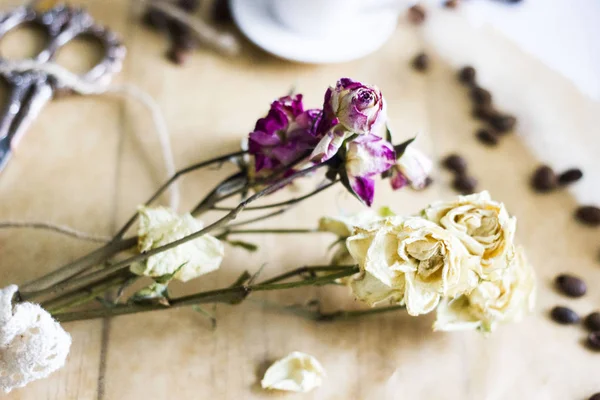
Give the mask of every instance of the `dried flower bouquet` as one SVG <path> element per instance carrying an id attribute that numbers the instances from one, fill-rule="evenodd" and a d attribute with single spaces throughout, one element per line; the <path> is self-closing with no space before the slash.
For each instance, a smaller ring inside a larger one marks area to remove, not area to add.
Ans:
<path id="1" fill-rule="evenodd" d="M 62 322 L 214 303 L 238 304 L 254 292 L 331 284 L 346 284 L 356 298 L 372 306 L 385 301 L 389 306 L 361 310 L 324 313 L 315 308 L 288 308 L 296 313 L 315 320 L 331 320 L 402 309 L 415 316 L 437 310 L 436 330 L 474 329 L 489 333 L 501 324 L 518 320 L 534 306 L 535 278 L 521 248 L 514 245 L 515 222 L 501 203 L 493 201 L 486 192 L 428 205 L 418 215 L 398 216 L 387 209 L 376 212 L 368 210 L 352 216 L 321 218 L 316 229 L 245 229 L 241 227 L 279 215 L 292 206 L 339 183 L 368 207 L 373 203 L 376 176 L 389 180 L 393 188 L 425 188 L 432 165 L 430 160 L 411 146 L 412 139 L 394 146 L 386 121 L 386 103 L 379 89 L 345 78 L 326 91 L 322 109 L 304 109 L 301 94 L 275 99 L 265 117 L 258 120 L 243 149 L 180 170 L 149 199 L 104 246 L 40 278 L 20 286 L 10 285 L 0 290 L 0 388 L 7 391 L 47 376 L 63 365 L 69 350 L 70 338 L 57 321 Z M 218 269 L 224 257 L 226 244 L 252 246 L 230 238 L 237 233 L 296 233 L 322 231 L 335 233 L 335 254 L 329 265 L 298 268 L 265 280 L 246 271 L 230 286 L 177 298 L 169 296 L 168 285 L 174 279 L 185 282 Z M 186 173 L 228 161 L 235 162 L 240 171 L 224 179 L 187 214 L 179 215 L 167 208 L 150 206 L 172 183 Z M 300 178 L 320 175 L 326 177 L 311 193 L 285 201 L 257 206 L 252 203 L 283 188 Z M 123 290 L 141 275 L 153 279 L 151 284 L 124 299 Z M 205 227 L 197 218 L 210 209 L 226 213 L 222 217 Z M 233 222 L 245 210 L 266 210 L 259 217 Z M 236 196 L 242 198 L 236 207 L 222 207 L 222 201 Z M 124 237 L 137 220 L 137 236 Z M 117 292 L 110 300 L 104 295 Z"/>

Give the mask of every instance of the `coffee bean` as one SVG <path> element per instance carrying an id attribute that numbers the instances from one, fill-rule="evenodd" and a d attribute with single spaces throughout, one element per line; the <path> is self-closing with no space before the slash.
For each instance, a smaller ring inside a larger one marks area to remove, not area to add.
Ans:
<path id="1" fill-rule="evenodd" d="M 489 146 L 495 146 L 499 143 L 499 139 L 496 133 L 489 129 L 485 128 L 477 129 L 476 136 L 480 142 Z"/>
<path id="2" fill-rule="evenodd" d="M 449 170 L 458 174 L 464 174 L 467 169 L 467 164 L 466 160 L 462 157 L 456 154 L 451 154 L 445 158 L 442 162 L 443 166 Z"/>
<path id="3" fill-rule="evenodd" d="M 493 108 L 491 104 L 487 104 L 489 105 L 476 105 L 473 110 L 472 115 L 476 118 L 482 120 L 489 121 L 494 117 L 497 115 L 497 111 Z"/>
<path id="4" fill-rule="evenodd" d="M 587 340 L 587 344 L 589 348 L 596 351 L 600 351 L 600 331 L 594 331 L 596 332 L 591 332 L 588 336 Z"/>
<path id="5" fill-rule="evenodd" d="M 231 10 L 229 4 L 229 0 L 215 0 L 213 4 L 213 10 L 212 15 L 215 22 L 222 23 L 229 23 L 233 21 Z"/>
<path id="6" fill-rule="evenodd" d="M 584 281 L 577 277 L 572 275 L 566 274 L 562 274 L 557 276 L 555 280 L 556 285 L 561 292 L 566 295 L 570 297 L 579 297 L 584 296 L 587 290 L 587 287 Z"/>
<path id="7" fill-rule="evenodd" d="M 492 97 L 491 93 L 487 90 L 483 88 L 476 86 L 471 89 L 470 95 L 473 102 L 478 105 L 490 105 L 492 102 Z"/>
<path id="8" fill-rule="evenodd" d="M 178 3 L 179 8 L 183 9 L 185 11 L 190 13 L 195 11 L 199 8 L 200 4 L 200 0 L 179 0 Z"/>
<path id="9" fill-rule="evenodd" d="M 413 6 L 408 9 L 408 20 L 414 24 L 420 24 L 424 22 L 426 18 L 426 12 L 424 8 L 420 5 L 418 4 Z"/>
<path id="10" fill-rule="evenodd" d="M 428 177 L 426 177 L 424 184 L 424 188 L 428 188 L 434 181 L 429 175 Z"/>
<path id="11" fill-rule="evenodd" d="M 163 12 L 159 10 L 150 7 L 146 12 L 143 17 L 143 23 L 147 26 L 154 29 L 161 30 L 166 30 L 168 25 L 168 19 L 167 15 Z"/>
<path id="12" fill-rule="evenodd" d="M 600 392 L 598 393 L 597 393 L 593 395 L 588 399 L 590 400 L 600 400 Z"/>
<path id="13" fill-rule="evenodd" d="M 587 329 L 591 331 L 600 331 L 600 312 L 592 312 L 585 318 L 584 323 Z"/>
<path id="14" fill-rule="evenodd" d="M 460 3 L 460 1 L 458 0 L 448 0 L 444 2 L 444 7 L 452 9 L 455 9 Z"/>
<path id="15" fill-rule="evenodd" d="M 576 168 L 572 168 L 565 171 L 559 175 L 558 180 L 561 185 L 566 185 L 575 182 L 579 180 L 583 177 L 583 173 L 580 169 Z"/>
<path id="16" fill-rule="evenodd" d="M 531 185 L 536 192 L 544 193 L 548 192 L 556 188 L 557 184 L 557 179 L 555 174 L 553 170 L 549 166 L 543 165 L 536 169 L 531 179 Z"/>
<path id="17" fill-rule="evenodd" d="M 428 69 L 429 65 L 429 57 L 424 53 L 420 53 L 413 59 L 412 64 L 413 68 L 419 71 L 425 71 Z"/>
<path id="18" fill-rule="evenodd" d="M 471 66 L 464 66 L 466 67 L 461 68 L 459 72 L 458 77 L 459 81 L 465 84 L 470 85 L 474 85 L 476 81 L 476 70 Z"/>
<path id="19" fill-rule="evenodd" d="M 517 121 L 514 116 L 506 115 L 498 114 L 500 115 L 493 116 L 489 121 L 492 126 L 500 133 L 505 133 L 512 130 L 515 126 Z"/>
<path id="20" fill-rule="evenodd" d="M 576 211 L 575 215 L 578 221 L 584 224 L 595 227 L 600 225 L 600 208 L 593 206 L 580 206 Z"/>
<path id="21" fill-rule="evenodd" d="M 477 185 L 477 181 L 474 177 L 463 174 L 459 174 L 454 178 L 453 185 L 454 189 L 464 195 L 471 194 L 475 192 Z"/>
<path id="22" fill-rule="evenodd" d="M 579 322 L 580 318 L 577 313 L 569 308 L 561 306 L 555 306 L 551 311 L 551 318 L 556 322 L 562 324 L 575 324 Z"/>
<path id="23" fill-rule="evenodd" d="M 172 62 L 178 65 L 180 65 L 184 64 L 187 59 L 188 53 L 188 52 L 180 48 L 174 46 L 168 51 L 167 56 Z"/>

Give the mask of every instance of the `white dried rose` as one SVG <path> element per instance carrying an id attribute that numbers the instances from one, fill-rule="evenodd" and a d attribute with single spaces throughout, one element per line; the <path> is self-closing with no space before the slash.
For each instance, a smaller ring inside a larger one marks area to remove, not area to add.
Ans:
<path id="1" fill-rule="evenodd" d="M 218 269 L 224 256 L 224 246 L 220 241 L 211 235 L 205 234 L 196 239 L 187 242 L 174 248 L 152 256 L 143 262 L 136 263 L 131 266 L 131 271 L 138 275 L 145 275 L 151 277 L 159 277 L 174 273 L 174 278 L 184 282 Z M 189 214 L 179 216 L 170 209 L 162 207 L 153 208 L 139 207 L 138 249 L 141 253 L 170 243 L 201 230 L 204 225 Z"/>
<path id="2" fill-rule="evenodd" d="M 464 244 L 471 254 L 482 258 L 479 272 L 484 279 L 491 278 L 497 279 L 511 263 L 515 256 L 514 247 L 514 236 L 516 228 L 516 218 L 509 216 L 504 204 L 491 200 L 489 193 L 485 191 L 480 193 L 466 196 L 460 196 L 455 200 L 444 202 L 439 202 L 432 204 L 423 211 L 425 218 L 438 224 L 460 239 Z"/>
<path id="3" fill-rule="evenodd" d="M 383 209 L 378 212 L 374 212 L 371 208 L 357 213 L 349 215 L 345 215 L 334 217 L 322 217 L 319 221 L 319 225 L 318 230 L 333 233 L 341 239 L 334 244 L 335 251 L 331 260 L 331 265 L 355 265 L 356 263 L 348 251 L 346 246 L 345 239 L 353 234 L 355 228 L 366 226 L 373 222 L 383 219 L 383 214 L 390 211 L 387 209 Z M 336 280 L 339 284 L 348 285 L 354 277 L 348 276 Z"/>
<path id="4" fill-rule="evenodd" d="M 261 382 L 262 388 L 305 393 L 310 391 L 322 385 L 323 380 L 326 376 L 326 371 L 316 358 L 308 354 L 300 352 L 293 352 L 272 364 L 267 370 Z"/>
<path id="5" fill-rule="evenodd" d="M 349 215 L 343 215 L 335 217 L 322 217 L 319 221 L 319 231 L 330 232 L 341 238 L 346 238 L 352 235 L 355 228 L 367 225 L 375 221 L 382 219 L 380 215 L 371 209 L 368 209 L 357 213 Z"/>
<path id="6" fill-rule="evenodd" d="M 501 324 L 520 321 L 525 315 L 534 310 L 536 294 L 535 290 L 536 286 L 534 273 L 533 269 L 526 259 L 523 249 L 519 248 L 516 253 L 514 260 L 501 279 L 490 281 L 482 281 L 471 293 L 452 298 L 443 299 L 438 307 L 436 321 L 434 325 L 434 330 L 443 331 L 468 330 L 479 330 L 483 332 L 492 332 Z"/>
<path id="7" fill-rule="evenodd" d="M 63 366 L 71 346 L 71 337 L 49 313 L 36 304 L 25 302 L 12 305 L 12 299 L 18 288 L 14 284 L 0 290 L 0 389 L 7 393 L 13 389 L 23 387 L 33 381 L 45 378 Z"/>
<path id="8" fill-rule="evenodd" d="M 456 295 L 470 290 L 476 283 L 477 278 L 472 269 L 473 259 L 459 240 L 440 226 L 420 217 L 392 217 L 376 222 L 365 228 L 357 228 L 355 234 L 347 239 L 348 250 L 361 269 L 361 275 L 351 283 L 354 294 L 361 300 L 373 305 L 387 298 L 400 304 L 405 304 L 410 315 L 418 315 L 430 312 L 437 306 L 441 296 Z M 381 285 L 376 285 L 377 280 Z"/>

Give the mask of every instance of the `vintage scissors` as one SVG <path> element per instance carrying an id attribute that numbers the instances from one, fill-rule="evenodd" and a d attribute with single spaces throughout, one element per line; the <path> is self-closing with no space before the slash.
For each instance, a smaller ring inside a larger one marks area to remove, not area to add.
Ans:
<path id="1" fill-rule="evenodd" d="M 23 6 L 5 13 L 0 13 L 0 41 L 11 30 L 25 24 L 34 24 L 44 28 L 48 36 L 47 44 L 33 60 L 38 63 L 47 63 L 53 61 L 59 49 L 75 38 L 85 36 L 96 38 L 103 45 L 104 55 L 100 62 L 79 78 L 90 84 L 98 83 L 108 84 L 114 75 L 121 69 L 126 50 L 115 34 L 102 26 L 95 24 L 90 15 L 82 9 L 60 5 L 44 11 L 37 11 L 29 6 Z M 29 125 L 39 113 L 44 105 L 53 97 L 57 90 L 65 91 L 70 88 L 61 87 L 61 82 L 42 70 L 36 69 L 22 71 L 6 70 L 10 62 L 0 56 L 0 74 L 7 82 L 11 88 L 7 105 L 0 117 L 0 172 L 4 169 L 13 151 Z"/>

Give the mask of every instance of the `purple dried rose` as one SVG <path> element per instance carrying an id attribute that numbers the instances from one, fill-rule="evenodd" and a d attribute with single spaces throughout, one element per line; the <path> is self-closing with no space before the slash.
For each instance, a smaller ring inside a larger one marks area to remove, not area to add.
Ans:
<path id="1" fill-rule="evenodd" d="M 397 190 L 409 185 L 416 190 L 420 190 L 425 188 L 427 184 L 427 179 L 432 171 L 433 165 L 432 161 L 428 157 L 412 146 L 408 146 L 391 170 L 390 182 L 393 189 Z"/>
<path id="2" fill-rule="evenodd" d="M 272 103 L 267 116 L 258 120 L 254 131 L 249 134 L 248 145 L 249 153 L 254 156 L 253 168 L 251 168 L 251 175 L 267 175 L 274 169 L 281 166 L 289 165 L 300 158 L 305 153 L 313 149 L 319 141 L 316 130 L 322 111 L 317 109 L 304 110 L 301 93 L 294 96 L 282 97 Z"/>
<path id="3" fill-rule="evenodd" d="M 362 135 L 348 143 L 346 152 L 345 169 L 348 184 L 353 193 L 369 206 L 371 206 L 374 196 L 374 177 L 388 170 L 395 164 L 396 159 L 393 145 L 380 137 L 370 134 L 366 135 Z"/>
<path id="4" fill-rule="evenodd" d="M 352 80 L 348 78 L 341 78 L 337 83 L 335 87 L 329 87 L 325 95 L 324 104 L 324 113 L 325 117 L 319 128 L 321 132 L 326 132 L 334 125 L 339 122 L 347 130 L 359 134 L 366 134 L 370 133 L 379 134 L 380 129 L 384 127 L 386 120 L 386 110 L 385 101 L 380 90 L 376 87 L 363 84 Z"/>

